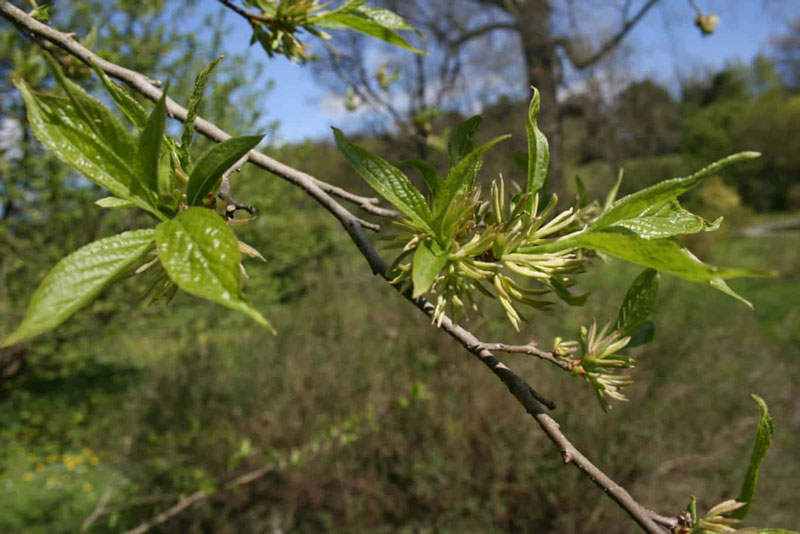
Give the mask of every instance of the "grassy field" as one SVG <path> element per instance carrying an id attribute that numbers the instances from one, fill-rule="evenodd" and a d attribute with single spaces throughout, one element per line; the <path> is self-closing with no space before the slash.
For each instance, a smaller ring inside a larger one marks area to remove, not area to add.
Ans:
<path id="1" fill-rule="evenodd" d="M 109 499 L 92 532 L 114 532 L 130 527 L 196 490 L 211 490 L 234 475 L 268 464 L 276 469 L 256 483 L 216 497 L 162 526 L 162 532 L 263 532 L 264 525 L 280 525 L 294 532 L 633 532 L 625 516 L 608 499 L 568 467 L 494 376 L 376 278 L 330 219 L 306 208 L 308 202 L 279 187 L 257 223 L 244 229 L 243 238 L 266 253 L 267 265 L 249 265 L 248 293 L 280 331 L 276 338 L 250 325 L 245 318 L 183 295 L 169 305 L 114 312 L 113 299 L 131 300 L 137 288 L 129 284 L 76 317 L 67 328 L 35 343 L 35 354 L 21 374 L 0 386 L 0 532 L 75 532 L 108 490 Z M 800 375 L 797 347 L 800 337 L 800 237 L 753 238 L 702 236 L 695 244 L 704 257 L 720 264 L 777 269 L 782 274 L 774 279 L 734 281 L 733 287 L 754 302 L 755 312 L 709 288 L 664 276 L 655 316 L 655 342 L 632 351 L 637 360 L 629 401 L 604 415 L 586 384 L 521 355 L 508 356 L 509 364 L 560 405 L 554 414 L 579 447 L 643 502 L 665 513 L 676 513 L 696 494 L 702 509 L 735 496 L 748 461 L 757 414 L 750 392 L 766 398 L 779 430 L 762 472 L 758 500 L 751 513 L 753 524 L 800 528 L 796 499 L 800 477 L 800 402 L 796 394 Z M 531 311 L 521 334 L 514 333 L 496 308 L 468 324 L 484 339 L 549 344 L 556 335 L 574 339 L 580 324 L 611 319 L 637 269 L 614 262 L 598 263 L 582 284 L 594 294 L 585 307 L 545 315 Z M 294 206 L 299 216 L 286 220 L 277 204 Z"/>

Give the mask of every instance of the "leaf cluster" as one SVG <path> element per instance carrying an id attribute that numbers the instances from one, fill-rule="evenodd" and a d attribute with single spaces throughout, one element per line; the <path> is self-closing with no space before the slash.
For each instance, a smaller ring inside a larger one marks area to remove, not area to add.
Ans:
<path id="1" fill-rule="evenodd" d="M 744 152 L 723 159 L 687 177 L 668 180 L 617 200 L 618 181 L 601 205 L 579 196 L 573 207 L 557 212 L 557 197 L 542 195 L 549 159 L 548 142 L 536 124 L 540 108 L 539 92 L 534 89 L 526 123 L 528 143 L 526 184 L 508 195 L 502 175 L 492 183 L 489 197 L 485 199 L 475 181 L 485 152 L 508 136 L 500 136 L 478 147 L 473 139 L 481 120 L 479 116 L 471 118 L 452 131 L 447 147 L 449 170 L 444 178 L 428 163 L 417 159 L 400 163 L 418 170 L 427 186 L 427 195 L 417 189 L 399 168 L 353 144 L 341 131 L 334 129 L 335 141 L 347 160 L 372 188 L 404 214 L 395 224 L 400 232 L 386 238 L 401 251 L 391 270 L 393 282 L 409 285 L 415 298 L 429 292 L 436 300 L 435 321 L 440 321 L 446 310 L 455 315 L 466 309 L 478 310 L 476 295 L 482 294 L 498 300 L 515 328 L 524 320 L 517 307 L 523 305 L 546 311 L 554 303 L 546 297 L 553 296 L 569 305 L 581 306 L 588 296 L 570 291 L 593 255 L 614 256 L 645 267 L 709 285 L 747 303 L 724 282 L 728 278 L 769 275 L 769 272 L 716 267 L 701 262 L 677 238 L 682 235 L 718 229 L 721 220 L 710 222 L 684 209 L 676 198 L 731 163 L 758 157 L 758 153 Z"/>
<path id="2" fill-rule="evenodd" d="M 172 297 L 178 288 L 247 314 L 270 330 L 270 325 L 247 301 L 241 293 L 242 254 L 261 257 L 256 251 L 236 238 L 230 226 L 215 210 L 215 196 L 223 173 L 259 143 L 262 135 L 233 138 L 214 146 L 193 163 L 189 154 L 194 117 L 214 62 L 197 77 L 195 90 L 189 104 L 189 115 L 180 144 L 165 134 L 167 90 L 149 114 L 123 88 L 112 81 L 100 69 L 95 69 L 118 108 L 135 127 L 132 135 L 116 115 L 65 75 L 58 64 L 50 59 L 61 94 L 35 92 L 20 78 L 13 80 L 24 100 L 30 125 L 36 137 L 60 159 L 113 195 L 96 202 L 102 208 L 140 208 L 159 223 L 154 229 L 132 230 L 91 243 L 62 259 L 50 272 L 35 291 L 21 324 L 3 340 L 3 347 L 18 343 L 56 327 L 85 306 L 122 276 L 148 274 L 151 278 L 150 289 L 151 301 Z"/>
<path id="3" fill-rule="evenodd" d="M 258 14 L 249 13 L 247 17 L 253 31 L 251 44 L 258 42 L 269 56 L 282 55 L 293 61 L 303 62 L 313 59 L 309 45 L 302 42 L 298 34 L 302 30 L 320 39 L 328 39 L 332 37 L 324 30 L 351 30 L 381 40 L 398 47 L 417 53 L 424 53 L 415 48 L 397 32 L 402 31 L 416 31 L 402 17 L 387 9 L 366 5 L 368 0 L 347 0 L 335 9 L 325 9 L 331 2 L 321 3 L 317 0 L 246 0 L 246 4 L 259 10 Z"/>

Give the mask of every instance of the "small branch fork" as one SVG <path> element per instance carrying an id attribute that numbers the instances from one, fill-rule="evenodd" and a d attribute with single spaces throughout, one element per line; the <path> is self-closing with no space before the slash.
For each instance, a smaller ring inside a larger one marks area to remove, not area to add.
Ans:
<path id="1" fill-rule="evenodd" d="M 562 365 L 553 355 L 530 346 L 515 346 L 482 342 L 473 334 L 445 316 L 440 327 L 490 369 L 502 382 L 558 449 L 564 462 L 574 465 L 611 498 L 648 534 L 665 534 L 666 529 L 677 525 L 677 521 L 651 512 L 638 503 L 630 494 L 597 467 L 573 445 L 561 431 L 557 422 L 544 411 L 543 405 L 554 409 L 554 403 L 544 398 L 493 354 L 491 350 L 528 353 L 558 365 Z M 363 231 L 365 221 L 358 218 L 336 201 L 331 195 L 353 202 L 370 213 L 392 217 L 396 212 L 378 207 L 375 199 L 359 197 L 255 151 L 248 153 L 248 161 L 290 182 L 303 190 L 338 220 L 367 261 L 374 273 L 386 278 L 388 265 L 378 253 Z M 160 99 L 161 91 L 144 75 L 104 60 L 78 43 L 74 38 L 37 21 L 5 0 L 0 0 L 0 16 L 15 24 L 35 41 L 52 43 L 84 62 L 91 61 L 109 75 L 125 82 L 136 91 L 154 102 Z M 215 141 L 221 142 L 232 137 L 212 123 L 198 117 L 194 126 L 198 132 Z M 167 109 L 171 116 L 181 121 L 186 120 L 186 109 L 167 97 Z M 412 299 L 409 294 L 404 294 L 415 306 L 429 317 L 433 316 L 434 306 L 424 298 Z M 165 521 L 204 497 L 191 495 L 179 510 L 171 509 L 165 512 Z"/>

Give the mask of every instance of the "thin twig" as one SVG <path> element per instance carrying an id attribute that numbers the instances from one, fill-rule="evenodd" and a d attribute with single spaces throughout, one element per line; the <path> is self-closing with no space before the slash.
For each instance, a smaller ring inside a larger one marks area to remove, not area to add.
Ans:
<path id="1" fill-rule="evenodd" d="M 564 461 L 575 466 L 608 495 L 648 534 L 664 534 L 665 530 L 655 522 L 650 512 L 637 502 L 632 496 L 585 457 L 560 430 L 558 423 L 545 413 L 536 391 L 495 356 L 474 335 L 445 316 L 440 327 L 481 361 L 504 383 L 511 393 L 557 447 Z M 304 190 L 340 222 L 369 264 L 374 273 L 385 277 L 389 267 L 367 238 L 357 218 L 332 198 L 322 187 L 318 179 L 254 151 L 249 154 L 251 162 L 283 178 Z M 162 92 L 146 81 L 143 75 L 104 60 L 79 44 L 65 34 L 37 21 L 5 0 L 0 0 L 0 15 L 17 25 L 36 39 L 44 39 L 54 43 L 79 59 L 93 62 L 108 74 L 126 82 L 137 91 L 155 102 L 160 98 Z M 200 133 L 219 142 L 231 137 L 215 125 L 198 117 L 196 127 Z M 163 514 L 168 514 L 177 509 L 178 513 L 206 496 L 195 493 Z M 187 111 L 169 98 L 166 105 L 170 114 L 180 120 L 185 120 Z M 423 298 L 410 299 L 425 315 L 433 316 L 435 306 Z M 146 530 L 135 530 L 130 533 L 140 533 Z"/>
<path id="2" fill-rule="evenodd" d="M 87 532 L 95 521 L 105 513 L 105 507 L 112 494 L 111 486 L 109 485 L 105 490 L 94 509 L 82 522 L 80 526 L 80 532 Z"/>
<path id="3" fill-rule="evenodd" d="M 601 59 L 615 48 L 659 0 L 648 0 L 637 12 L 633 17 L 624 22 L 620 30 L 609 39 L 592 54 L 584 58 L 579 58 L 576 54 L 571 41 L 567 38 L 560 38 L 556 40 L 556 44 L 562 46 L 574 68 L 581 70 L 592 65 Z"/>
<path id="4" fill-rule="evenodd" d="M 228 0 L 217 0 L 222 4 L 230 9 L 250 22 L 265 23 L 271 23 L 275 21 L 265 15 L 249 12 L 237 6 Z"/>
<path id="5" fill-rule="evenodd" d="M 483 348 L 490 351 L 512 353 L 522 353 L 532 355 L 553 364 L 566 371 L 570 371 L 571 367 L 568 361 L 557 357 L 552 351 L 545 351 L 538 348 L 533 344 L 523 345 L 510 345 L 503 343 L 484 343 Z"/>

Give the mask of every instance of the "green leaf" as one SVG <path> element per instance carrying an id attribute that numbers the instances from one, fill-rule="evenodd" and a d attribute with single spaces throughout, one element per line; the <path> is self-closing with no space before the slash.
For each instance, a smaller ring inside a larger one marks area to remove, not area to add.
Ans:
<path id="1" fill-rule="evenodd" d="M 403 166 L 407 166 L 415 168 L 419 171 L 429 190 L 433 194 L 435 194 L 439 187 L 442 185 L 443 181 L 439 176 L 437 170 L 432 165 L 421 159 L 413 159 L 399 162 L 399 165 Z"/>
<path id="2" fill-rule="evenodd" d="M 766 528 L 762 529 L 756 529 L 757 534 L 800 534 L 796 531 L 792 531 L 784 529 L 779 529 Z M 743 534 L 748 530 L 746 529 L 738 531 Z"/>
<path id="3" fill-rule="evenodd" d="M 124 165 L 124 158 L 129 154 L 133 144 L 131 137 L 121 122 L 110 110 L 73 81 L 66 77 L 58 64 L 48 53 L 44 56 L 50 64 L 58 84 L 64 91 L 79 119 L 86 129 L 94 133 L 96 137 L 109 146 L 112 150 L 105 156 Z"/>
<path id="4" fill-rule="evenodd" d="M 424 198 L 420 192 L 401 171 L 386 161 L 353 144 L 339 129 L 333 127 L 335 141 L 339 149 L 353 168 L 367 181 L 370 186 L 384 198 L 411 219 L 424 228 L 429 229 L 432 217 Z"/>
<path id="5" fill-rule="evenodd" d="M 25 101 L 29 123 L 36 137 L 60 159 L 84 175 L 92 182 L 108 190 L 115 196 L 133 201 L 136 205 L 162 219 L 166 218 L 146 199 L 131 192 L 130 187 L 136 178 L 135 170 L 130 164 L 136 153 L 136 145 L 116 117 L 100 103 L 84 93 L 85 97 L 80 96 L 82 91 L 74 90 L 74 98 L 83 100 L 81 113 L 71 99 L 50 94 L 35 93 L 20 79 L 13 80 Z M 94 118 L 89 121 L 83 120 L 86 115 Z"/>
<path id="6" fill-rule="evenodd" d="M 154 231 L 151 229 L 130 231 L 96 241 L 81 248 L 61 260 L 48 274 L 34 293 L 22 323 L 3 341 L 2 346 L 6 347 L 34 337 L 56 327 L 97 298 L 107 287 L 152 248 Z"/>
<path id="7" fill-rule="evenodd" d="M 538 116 L 540 109 L 540 92 L 534 87 L 532 87 L 534 93 L 529 106 L 528 122 L 526 124 L 526 130 L 528 142 L 528 177 L 526 191 L 530 193 L 536 193 L 542 188 L 546 180 L 549 161 L 549 147 L 548 142 L 544 134 L 538 129 Z M 532 209 L 533 201 L 533 197 L 529 201 L 529 210 Z"/>
<path id="8" fill-rule="evenodd" d="M 95 204 L 100 207 L 109 209 L 114 208 L 127 208 L 136 206 L 133 202 L 115 197 L 106 197 L 95 201 Z"/>
<path id="9" fill-rule="evenodd" d="M 724 280 L 720 278 L 716 278 L 709 282 L 711 286 L 720 291 L 738 300 L 744 304 L 752 310 L 754 309 L 752 303 L 737 293 L 732 289 L 728 285 Z"/>
<path id="10" fill-rule="evenodd" d="M 640 274 L 631 285 L 620 308 L 615 328 L 625 337 L 634 335 L 645 322 L 649 316 L 655 303 L 658 292 L 658 284 L 659 276 L 657 271 L 653 269 L 647 269 Z"/>
<path id="11" fill-rule="evenodd" d="M 231 138 L 210 148 L 197 162 L 189 178 L 187 186 L 187 203 L 191 206 L 199 205 L 206 194 L 217 188 L 223 173 L 258 144 L 264 135 L 256 135 Z"/>
<path id="12" fill-rule="evenodd" d="M 627 196 L 613 203 L 604 211 L 593 225 L 594 229 L 602 229 L 612 225 L 618 221 L 635 218 L 651 207 L 659 207 L 701 183 L 705 178 L 714 174 L 731 164 L 760 157 L 760 153 L 754 152 L 741 152 L 722 159 L 687 177 L 668 180 Z"/>
<path id="13" fill-rule="evenodd" d="M 241 293 L 239 264 L 241 259 L 237 238 L 222 218 L 212 210 L 194 206 L 179 213 L 176 217 L 157 226 L 155 232 L 158 256 L 166 272 L 179 288 L 193 295 L 213 301 L 234 310 L 244 313 L 269 330 L 274 333 L 274 329 L 260 313 L 250 305 Z"/>
<path id="14" fill-rule="evenodd" d="M 414 255 L 412 268 L 413 298 L 416 298 L 428 291 L 441 270 L 446 264 L 448 260 L 448 253 L 444 250 L 433 240 L 425 240 L 417 248 Z"/>
<path id="15" fill-rule="evenodd" d="M 751 394 L 751 398 L 758 406 L 760 414 L 754 446 L 747 472 L 741 489 L 737 501 L 746 503 L 744 506 L 730 513 L 730 517 L 738 519 L 744 519 L 750 508 L 755 495 L 759 472 L 763 460 L 770 446 L 775 429 L 774 422 L 769 414 L 765 401 L 759 396 Z"/>
<path id="16" fill-rule="evenodd" d="M 708 283 L 715 288 L 731 294 L 720 287 L 718 280 L 741 277 L 755 277 L 774 276 L 775 272 L 733 268 L 720 268 L 703 263 L 675 239 L 660 239 L 652 240 L 644 239 L 629 230 L 620 229 L 612 231 L 586 232 L 571 235 L 559 240 L 551 246 L 532 247 L 520 251 L 532 253 L 551 252 L 573 247 L 581 247 L 599 251 L 643 266 L 666 272 L 691 281 Z"/>
<path id="17" fill-rule="evenodd" d="M 610 228 L 622 227 L 632 231 L 644 239 L 653 239 L 669 237 L 677 235 L 697 233 L 703 230 L 712 230 L 718 228 L 718 223 L 712 224 L 708 223 L 701 217 L 693 214 L 682 208 L 677 200 L 672 200 L 661 206 L 648 208 L 641 214 L 634 218 L 621 220 L 613 224 Z"/>
<path id="18" fill-rule="evenodd" d="M 677 241 L 669 239 L 647 240 L 629 232 L 604 231 L 602 232 L 588 232 L 575 237 L 574 242 L 580 246 L 600 251 L 648 267 L 694 281 L 708 282 L 716 278 L 759 277 L 775 275 L 771 272 L 734 268 L 721 268 L 705 264 L 699 260 Z"/>
<path id="19" fill-rule="evenodd" d="M 121 86 L 110 79 L 105 72 L 92 62 L 88 62 L 100 78 L 106 89 L 120 110 L 137 128 L 141 129 L 145 126 L 147 119 L 147 114 L 143 107 Z"/>
<path id="20" fill-rule="evenodd" d="M 359 12 L 382 27 L 394 30 L 419 32 L 414 28 L 404 19 L 399 15 L 387 9 L 369 6 L 360 6 L 358 9 Z"/>
<path id="21" fill-rule="evenodd" d="M 440 220 L 453 200 L 458 194 L 466 192 L 471 189 L 478 171 L 481 167 L 483 154 L 490 148 L 499 142 L 512 136 L 504 135 L 495 138 L 481 146 L 474 149 L 461 159 L 455 167 L 451 168 L 443 185 L 437 192 L 434 198 L 435 209 L 434 220 Z"/>
<path id="22" fill-rule="evenodd" d="M 382 23 L 372 19 L 369 15 L 362 12 L 336 10 L 309 19 L 310 23 L 318 27 L 337 30 L 346 28 L 384 41 L 388 43 L 421 55 L 426 55 L 425 53 L 409 44 L 407 40 L 398 34 L 390 27 L 385 27 Z"/>
<path id="23" fill-rule="evenodd" d="M 158 181 L 160 151 L 165 128 L 166 116 L 166 107 L 167 87 L 162 92 L 161 97 L 155 106 L 145 125 L 139 137 L 138 142 L 137 160 L 141 185 L 154 193 L 158 193 Z M 137 181 L 131 185 L 134 189 Z"/>
<path id="24" fill-rule="evenodd" d="M 182 133 L 180 149 L 178 154 L 182 165 L 187 169 L 190 167 L 189 155 L 189 148 L 191 144 L 194 131 L 194 126 L 198 112 L 199 106 L 210 76 L 213 70 L 225 56 L 219 56 L 204 66 L 196 78 L 192 93 L 189 99 L 187 107 L 187 116 Z"/>
<path id="25" fill-rule="evenodd" d="M 481 115 L 476 115 L 458 125 L 449 136 L 447 148 L 449 160 L 449 167 L 453 168 L 468 154 L 474 150 L 476 146 L 473 137 L 477 131 L 482 120 Z"/>

